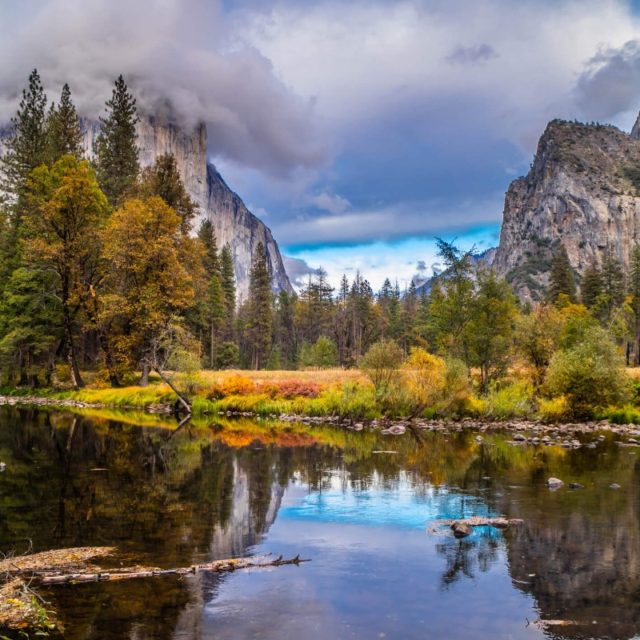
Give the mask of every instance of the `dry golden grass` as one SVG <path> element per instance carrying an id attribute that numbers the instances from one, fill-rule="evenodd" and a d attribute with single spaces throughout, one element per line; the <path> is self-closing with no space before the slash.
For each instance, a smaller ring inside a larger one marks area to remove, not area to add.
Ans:
<path id="1" fill-rule="evenodd" d="M 630 378 L 634 381 L 640 381 L 640 367 L 629 367 L 628 369 L 627 367 L 627 372 Z"/>
<path id="2" fill-rule="evenodd" d="M 366 382 L 366 378 L 359 370 L 355 369 L 348 370 L 337 368 L 331 369 L 305 370 L 294 371 L 288 370 L 269 371 L 265 370 L 256 371 L 252 370 L 226 370 L 222 371 L 202 370 L 198 374 L 201 381 L 207 386 L 217 384 L 235 376 L 246 378 L 257 384 L 294 380 L 303 382 L 308 381 L 323 385 L 327 385 L 349 381 Z"/>

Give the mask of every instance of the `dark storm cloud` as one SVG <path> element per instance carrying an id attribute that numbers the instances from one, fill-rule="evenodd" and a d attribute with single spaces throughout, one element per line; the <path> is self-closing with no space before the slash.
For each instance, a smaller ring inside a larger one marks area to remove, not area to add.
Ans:
<path id="1" fill-rule="evenodd" d="M 606 119 L 633 108 L 640 108 L 640 40 L 632 40 L 617 48 L 610 48 L 600 51 L 590 59 L 586 69 L 579 77 L 576 87 L 576 97 L 580 108 L 585 117 L 596 119 Z"/>
<path id="2" fill-rule="evenodd" d="M 15 112 L 19 92 L 32 68 L 37 66 L 50 96 L 57 97 L 62 83 L 69 82 L 80 110 L 92 118 L 100 113 L 116 76 L 123 72 L 144 111 L 168 109 L 187 126 L 203 120 L 209 124 L 210 152 L 270 173 L 283 175 L 298 167 L 316 167 L 323 159 L 323 151 L 314 138 L 312 104 L 295 97 L 275 75 L 270 62 L 254 48 L 236 46 L 229 40 L 221 5 L 215 0 L 44 0 L 28 2 L 22 11 L 0 5 L 0 118 L 5 121 Z"/>

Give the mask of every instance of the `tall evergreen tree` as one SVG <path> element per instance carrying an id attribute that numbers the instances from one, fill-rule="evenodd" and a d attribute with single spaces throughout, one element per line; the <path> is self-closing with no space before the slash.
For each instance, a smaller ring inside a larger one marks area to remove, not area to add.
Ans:
<path id="1" fill-rule="evenodd" d="M 50 164 L 55 163 L 62 155 L 70 155 L 80 160 L 82 154 L 82 134 L 80 120 L 72 100 L 69 86 L 66 82 L 63 86 L 59 106 L 52 105 L 47 121 L 47 133 L 48 141 L 47 159 Z"/>
<path id="2" fill-rule="evenodd" d="M 250 275 L 247 324 L 248 328 L 249 347 L 251 351 L 251 366 L 255 369 L 260 369 L 264 367 L 270 354 L 272 342 L 272 278 L 268 268 L 265 251 L 262 243 L 258 243 L 254 257 Z"/>
<path id="3" fill-rule="evenodd" d="M 24 193 L 28 176 L 34 168 L 44 163 L 47 158 L 46 106 L 47 100 L 38 71 L 34 69 L 29 76 L 28 88 L 24 89 L 16 116 L 11 121 L 13 133 L 7 144 L 7 150 L 1 160 L 1 165 L 3 177 L 3 188 L 11 197 L 13 204 L 17 204 Z"/>
<path id="4" fill-rule="evenodd" d="M 620 307 L 624 299 L 625 293 L 625 284 L 624 271 L 620 261 L 609 248 L 606 252 L 602 262 L 602 292 L 601 313 L 601 318 L 603 322 L 610 323 L 616 310 Z"/>
<path id="5" fill-rule="evenodd" d="M 582 278 L 581 287 L 581 301 L 588 309 L 595 309 L 602 294 L 603 287 L 602 276 L 597 264 L 594 260 L 585 271 Z"/>
<path id="6" fill-rule="evenodd" d="M 136 126 L 138 119 L 135 100 L 129 91 L 122 75 L 116 80 L 111 99 L 106 104 L 106 116 L 100 118 L 101 130 L 96 142 L 96 161 L 100 185 L 112 204 L 118 204 L 132 189 L 138 177 L 139 167 Z"/>
<path id="7" fill-rule="evenodd" d="M 631 304 L 633 312 L 634 334 L 634 362 L 635 366 L 640 366 L 640 246 L 636 244 L 632 249 L 629 274 L 628 291 L 631 298 Z"/>
<path id="8" fill-rule="evenodd" d="M 234 264 L 230 246 L 226 243 L 222 250 L 220 258 L 221 283 L 224 294 L 225 308 L 225 316 L 224 339 L 231 342 L 234 338 L 234 331 L 236 308 L 236 284 Z"/>
<path id="9" fill-rule="evenodd" d="M 549 286 L 549 298 L 551 302 L 556 303 L 561 299 L 561 296 L 566 296 L 570 301 L 575 302 L 576 298 L 576 288 L 574 272 L 569 260 L 565 247 L 561 244 L 553 258 L 551 268 Z"/>
<path id="10" fill-rule="evenodd" d="M 187 192 L 179 173 L 175 157 L 169 153 L 158 157 L 152 167 L 148 167 L 142 172 L 141 187 L 144 196 L 159 196 L 180 215 L 182 222 L 182 232 L 189 232 L 192 222 L 197 210 L 197 206 Z"/>

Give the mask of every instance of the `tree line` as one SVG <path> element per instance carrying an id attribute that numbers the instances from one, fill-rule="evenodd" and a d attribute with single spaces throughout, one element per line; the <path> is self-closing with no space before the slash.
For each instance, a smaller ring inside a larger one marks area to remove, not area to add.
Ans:
<path id="1" fill-rule="evenodd" d="M 640 248 L 634 248 L 629 274 L 609 251 L 601 265 L 593 264 L 583 276 L 578 297 L 575 275 L 563 247 L 558 249 L 552 263 L 546 301 L 533 306 L 520 304 L 507 282 L 488 268 L 477 267 L 472 255 L 442 240 L 437 243 L 445 270 L 420 292 L 413 283 L 404 291 L 388 278 L 377 292 L 359 272 L 334 290 L 322 269 L 311 275 L 299 293 L 275 292 L 265 248 L 259 244 L 251 262 L 249 296 L 238 306 L 232 253 L 228 245 L 219 249 L 212 222 L 206 220 L 192 233 L 198 210 L 186 191 L 172 155 L 159 156 L 153 166 L 141 169 L 136 132 L 138 117 L 135 100 L 121 75 L 116 81 L 102 117 L 92 159 L 86 158 L 82 125 L 66 84 L 57 103 L 49 105 L 37 70 L 32 71 L 12 124 L 12 134 L 1 162 L 3 198 L 0 221 L 0 367 L 5 384 L 40 386 L 68 380 L 74 387 L 83 387 L 87 371 L 99 371 L 114 387 L 137 377 L 140 384 L 147 384 L 151 370 L 213 368 L 294 369 L 308 367 L 356 366 L 376 343 L 392 344 L 406 357 L 414 347 L 460 362 L 477 372 L 482 391 L 502 378 L 524 352 L 540 379 L 554 351 L 561 347 L 554 322 L 556 312 L 589 319 L 582 324 L 601 328 L 606 339 L 624 347 L 630 362 L 640 358 Z M 540 344 L 528 343 L 537 335 Z"/>

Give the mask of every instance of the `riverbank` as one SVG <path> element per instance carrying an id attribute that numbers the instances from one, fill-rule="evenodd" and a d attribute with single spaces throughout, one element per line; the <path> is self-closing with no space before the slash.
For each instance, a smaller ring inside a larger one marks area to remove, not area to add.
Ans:
<path id="1" fill-rule="evenodd" d="M 446 400 L 416 408 L 409 389 L 400 389 L 398 399 L 381 398 L 372 383 L 358 370 L 331 369 L 316 371 L 203 371 L 191 374 L 179 373 L 172 375 L 173 384 L 190 400 L 192 416 L 257 417 L 314 424 L 319 422 L 350 426 L 380 424 L 384 428 L 410 421 L 418 429 L 423 424 L 473 421 L 483 424 L 503 424 L 514 421 L 543 425 L 611 423 L 625 425 L 640 425 L 640 408 L 634 403 L 619 407 L 598 407 L 578 421 L 568 412 L 564 397 L 546 398 L 538 396 L 530 384 L 517 378 L 480 396 L 469 386 L 447 393 Z M 173 414 L 177 396 L 171 387 L 156 378 L 145 388 L 134 384 L 112 389 L 97 379 L 81 390 L 57 389 L 4 389 L 0 404 L 43 406 L 76 409 L 112 409 L 162 414 Z"/>

